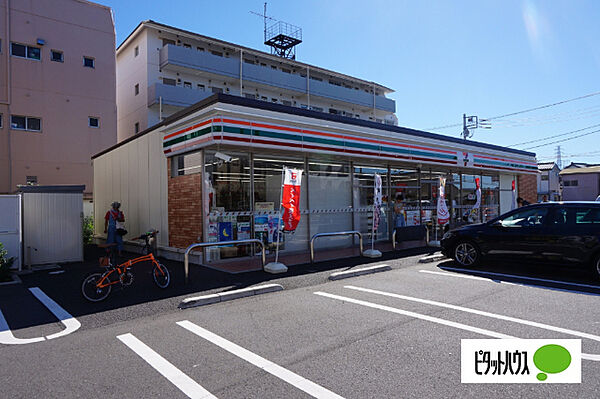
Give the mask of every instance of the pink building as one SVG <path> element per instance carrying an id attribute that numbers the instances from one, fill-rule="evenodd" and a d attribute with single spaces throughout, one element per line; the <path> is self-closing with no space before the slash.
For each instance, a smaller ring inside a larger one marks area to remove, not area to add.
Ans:
<path id="1" fill-rule="evenodd" d="M 108 7 L 83 0 L 0 0 L 0 193 L 14 192 L 19 184 L 85 184 L 87 194 L 93 190 L 93 172 L 90 156 L 116 143 L 115 46 L 115 34 L 112 10 Z"/>

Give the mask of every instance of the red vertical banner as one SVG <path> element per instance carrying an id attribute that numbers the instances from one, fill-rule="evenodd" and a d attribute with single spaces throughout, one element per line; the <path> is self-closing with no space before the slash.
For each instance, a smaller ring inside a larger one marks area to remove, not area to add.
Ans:
<path id="1" fill-rule="evenodd" d="M 282 217 L 285 231 L 294 231 L 299 223 L 301 217 L 300 212 L 300 200 L 301 184 L 302 170 L 296 169 L 287 169 L 283 170 L 285 174 L 284 179 L 284 183 L 282 197 L 282 207 L 285 209 Z"/>

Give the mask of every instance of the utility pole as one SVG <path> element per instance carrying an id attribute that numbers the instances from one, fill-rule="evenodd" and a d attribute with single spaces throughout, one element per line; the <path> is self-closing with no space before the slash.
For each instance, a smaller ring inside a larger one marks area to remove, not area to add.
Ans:
<path id="1" fill-rule="evenodd" d="M 490 119 L 481 119 L 477 116 L 474 115 L 468 116 L 465 114 L 463 114 L 463 127 L 462 134 L 464 141 L 473 136 L 473 132 L 470 131 L 478 128 L 487 129 L 491 129 L 491 123 Z"/>
<path id="2" fill-rule="evenodd" d="M 563 166 L 562 157 L 561 147 L 559 144 L 556 149 L 556 163 L 561 171 Z"/>

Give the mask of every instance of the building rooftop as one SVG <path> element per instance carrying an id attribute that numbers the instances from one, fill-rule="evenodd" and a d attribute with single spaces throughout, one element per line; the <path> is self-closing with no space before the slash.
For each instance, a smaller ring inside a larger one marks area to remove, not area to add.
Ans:
<path id="1" fill-rule="evenodd" d="M 161 122 L 137 134 L 126 139 L 111 147 L 91 157 L 93 159 L 157 129 L 158 128 L 169 124 L 208 106 L 219 102 L 229 104 L 290 114 L 318 119 L 326 121 L 337 122 L 355 126 L 382 130 L 393 133 L 405 134 L 425 138 L 435 139 L 456 144 L 467 144 L 471 146 L 500 151 L 525 156 L 535 157 L 535 153 L 496 145 L 469 140 L 465 142 L 464 139 L 423 131 L 402 127 L 389 125 L 338 115 L 331 114 L 268 102 L 220 93 L 216 93 L 207 98 L 176 113 L 168 117 Z"/>
<path id="2" fill-rule="evenodd" d="M 561 176 L 567 175 L 580 174 L 585 174 L 600 173 L 600 165 L 594 165 L 596 166 L 578 167 L 571 167 L 567 169 L 563 169 L 560 173 Z"/>
<path id="3" fill-rule="evenodd" d="M 556 164 L 556 163 L 552 161 L 553 162 L 544 162 L 538 163 L 538 170 L 543 171 L 545 171 L 553 169 Z"/>
<path id="4" fill-rule="evenodd" d="M 117 48 L 117 56 L 122 48 L 126 47 L 130 39 L 136 35 L 144 27 L 149 27 L 161 30 L 171 31 L 171 33 L 187 35 L 193 38 L 224 46 L 228 46 L 243 50 L 245 52 L 261 56 L 279 62 L 283 62 L 297 67 L 308 68 L 315 71 L 340 78 L 356 81 L 367 85 L 374 86 L 385 93 L 394 93 L 393 89 L 374 82 L 365 80 L 348 75 L 323 68 L 293 60 L 282 58 L 272 54 L 218 39 L 210 37 L 161 23 L 151 20 L 145 20 L 140 23 Z"/>

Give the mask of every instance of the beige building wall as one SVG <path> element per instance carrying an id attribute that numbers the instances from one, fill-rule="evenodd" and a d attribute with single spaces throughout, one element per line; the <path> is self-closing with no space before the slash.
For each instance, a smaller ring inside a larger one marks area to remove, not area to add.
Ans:
<path id="1" fill-rule="evenodd" d="M 27 176 L 36 176 L 38 184 L 85 184 L 87 194 L 93 191 L 92 155 L 116 143 L 115 48 L 114 22 L 110 8 L 82 0 L 0 0 L 0 37 L 2 44 L 0 59 L 0 111 L 3 125 L 0 129 L 0 192 L 13 192 L 18 184 L 26 184 Z M 35 132 L 10 128 L 11 114 L 41 118 L 41 131 Z M 11 56 L 11 42 L 39 48 L 41 52 L 41 60 Z M 50 61 L 52 49 L 63 53 L 63 62 Z M 94 58 L 94 68 L 83 67 L 83 56 Z M 96 128 L 88 126 L 88 117 L 99 118 L 100 126 Z"/>
<path id="2" fill-rule="evenodd" d="M 143 30 L 135 39 L 120 50 L 117 56 L 117 62 L 119 66 L 116 77 L 117 87 L 116 97 L 119 105 L 117 116 L 118 121 L 117 129 L 119 142 L 135 134 L 135 124 L 139 122 L 139 130 L 140 132 L 148 128 L 148 72 L 149 62 L 151 58 L 158 57 L 155 53 L 159 53 L 148 46 L 147 31 Z M 139 85 L 139 93 L 135 95 L 135 84 Z M 138 50 L 136 54 L 136 46 Z"/>
<path id="3" fill-rule="evenodd" d="M 99 156 L 93 160 L 95 189 L 94 194 L 95 236 L 104 236 L 104 217 L 112 202 L 117 201 L 121 203 L 121 208 L 125 216 L 125 225 L 128 232 L 124 239 L 129 240 L 153 228 L 159 230 L 158 241 L 159 245 L 168 246 L 167 168 L 167 162 L 162 149 L 162 133 L 156 130 L 126 143 L 115 149 Z"/>

